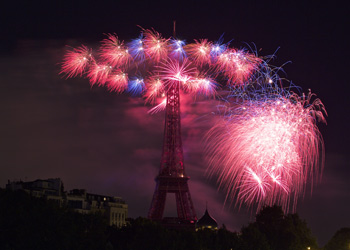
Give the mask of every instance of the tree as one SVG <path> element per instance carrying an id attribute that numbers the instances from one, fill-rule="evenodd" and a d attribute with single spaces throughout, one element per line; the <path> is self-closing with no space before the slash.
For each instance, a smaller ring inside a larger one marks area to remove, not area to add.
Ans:
<path id="1" fill-rule="evenodd" d="M 256 223 L 250 223 L 247 227 L 243 227 L 241 231 L 241 239 L 240 250 L 271 250 L 271 248 L 265 234 L 262 233 L 259 229 Z"/>
<path id="2" fill-rule="evenodd" d="M 237 233 L 236 232 L 232 232 L 228 230 L 227 230 L 225 225 L 223 225 L 222 228 L 219 229 L 217 233 L 217 244 L 216 249 L 220 250 L 229 249 L 238 249 L 240 244 L 240 240 Z"/>
<path id="3" fill-rule="evenodd" d="M 256 222 L 252 223 L 246 228 L 242 228 L 242 238 L 246 245 L 247 244 L 254 245 L 254 242 L 260 242 L 259 246 L 264 243 L 264 236 L 271 250 L 281 250 L 308 249 L 309 246 L 312 249 L 318 249 L 316 239 L 312 234 L 305 221 L 300 219 L 299 214 L 292 214 L 284 215 L 282 208 L 276 205 L 271 207 L 267 206 L 262 209 L 256 216 Z"/>
<path id="4" fill-rule="evenodd" d="M 350 228 L 340 228 L 335 234 L 326 245 L 325 244 L 324 250 L 349 250 L 350 248 Z"/>

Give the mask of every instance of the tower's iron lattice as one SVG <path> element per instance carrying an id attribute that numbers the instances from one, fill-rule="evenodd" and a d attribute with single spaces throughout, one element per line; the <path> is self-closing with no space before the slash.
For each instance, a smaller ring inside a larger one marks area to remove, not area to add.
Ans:
<path id="1" fill-rule="evenodd" d="M 167 223 L 163 217 L 167 193 L 175 193 L 176 204 L 177 208 L 177 218 L 173 218 L 176 224 L 180 225 L 183 224 L 194 224 L 197 219 L 192 200 L 190 194 L 188 184 L 189 177 L 185 174 L 183 155 L 181 132 L 180 109 L 180 105 L 179 84 L 177 83 L 170 86 L 167 92 L 167 98 L 164 134 L 163 149 L 159 173 L 156 179 L 156 186 L 151 205 L 148 216 L 150 220 L 163 221 L 166 225 Z"/>

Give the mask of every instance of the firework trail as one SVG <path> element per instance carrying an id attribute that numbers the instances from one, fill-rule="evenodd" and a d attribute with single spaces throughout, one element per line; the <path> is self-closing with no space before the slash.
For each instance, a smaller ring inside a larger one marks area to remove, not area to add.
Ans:
<path id="1" fill-rule="evenodd" d="M 163 98 L 163 99 L 159 104 L 148 111 L 149 114 L 154 114 L 159 112 L 165 110 L 167 101 L 167 98 Z"/>
<path id="2" fill-rule="evenodd" d="M 300 97 L 295 93 L 276 89 L 277 91 L 268 91 L 263 94 L 259 93 L 238 102 L 231 106 L 227 104 L 222 106 L 224 114 L 207 134 L 207 150 L 209 165 L 209 175 L 215 175 L 218 179 L 219 187 L 227 191 L 227 200 L 237 198 L 236 205 L 240 206 L 244 203 L 250 206 L 256 203 L 258 211 L 263 205 L 280 204 L 286 212 L 291 206 L 295 210 L 298 198 L 303 195 L 307 181 L 317 179 L 322 171 L 324 158 L 324 147 L 322 138 L 315 121 L 325 122 L 326 112 L 322 103 L 318 98 L 311 102 L 312 94 Z"/>
<path id="3" fill-rule="evenodd" d="M 143 29 L 141 36 L 126 43 L 118 38 L 117 34 L 108 34 L 106 39 L 102 41 L 101 46 L 97 53 L 93 54 L 91 49 L 84 46 L 68 51 L 64 58 L 61 73 L 69 77 L 83 76 L 89 79 L 90 85 L 105 86 L 110 90 L 118 93 L 127 92 L 134 96 L 139 95 L 143 96 L 147 102 L 153 103 L 165 94 L 170 85 L 179 83 L 184 93 L 199 94 L 206 96 L 214 96 L 219 86 L 217 79 L 218 77 L 232 87 L 245 85 L 262 64 L 263 60 L 252 53 L 244 52 L 219 43 L 214 43 L 205 39 L 188 44 L 183 41 L 172 38 L 166 39 L 154 30 Z M 162 110 L 157 108 L 153 110 Z"/>

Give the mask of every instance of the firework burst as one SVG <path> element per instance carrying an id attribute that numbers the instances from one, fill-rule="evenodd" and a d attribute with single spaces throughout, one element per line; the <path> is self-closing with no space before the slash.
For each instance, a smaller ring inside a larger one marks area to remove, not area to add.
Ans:
<path id="1" fill-rule="evenodd" d="M 162 60 L 167 58 L 168 52 L 168 43 L 169 39 L 165 39 L 161 37 L 161 36 L 158 32 L 149 30 L 145 30 L 143 34 L 144 34 L 145 39 L 144 37 L 145 51 L 146 53 L 152 61 L 159 62 Z"/>
<path id="2" fill-rule="evenodd" d="M 193 59 L 194 63 L 201 66 L 205 64 L 210 64 L 211 62 L 211 50 L 212 44 L 210 41 L 209 43 L 207 39 L 203 39 L 199 41 L 195 40 L 195 43 L 187 45 L 186 48 L 189 54 Z"/>
<path id="3" fill-rule="evenodd" d="M 321 101 L 317 99 L 311 103 L 312 94 L 300 97 L 292 92 L 288 97 L 282 96 L 278 98 L 258 100 L 248 100 L 230 107 L 226 106 L 226 114 L 207 134 L 208 145 L 207 149 L 210 164 L 209 175 L 217 175 L 219 186 L 227 191 L 227 198 L 237 198 L 237 204 L 245 203 L 249 206 L 258 203 L 258 210 L 264 205 L 280 204 L 287 212 L 291 204 L 294 211 L 298 198 L 303 194 L 308 179 L 318 179 L 323 167 L 323 142 L 322 137 L 316 125 L 316 119 L 325 122 L 325 110 Z"/>
<path id="4" fill-rule="evenodd" d="M 88 76 L 90 80 L 90 84 L 92 85 L 97 84 L 101 86 L 102 85 L 104 85 L 109 78 L 110 75 L 112 71 L 112 67 L 110 65 L 106 64 L 98 64 L 98 63 L 94 61 L 90 68 L 88 72 Z"/>
<path id="5" fill-rule="evenodd" d="M 216 92 L 217 84 L 213 79 L 206 77 L 197 77 L 190 81 L 190 82 L 187 87 L 191 89 L 191 92 L 199 93 L 205 96 L 215 96 Z"/>
<path id="6" fill-rule="evenodd" d="M 142 29 L 142 33 L 138 38 L 126 43 L 118 38 L 117 34 L 107 34 L 107 38 L 103 40 L 98 54 L 94 57 L 91 50 L 84 46 L 68 51 L 63 61 L 61 73 L 68 77 L 87 76 L 91 85 L 106 86 L 108 90 L 120 93 L 127 92 L 134 96 L 141 95 L 145 98 L 147 102 L 154 103 L 172 84 L 180 82 L 180 87 L 187 93 L 200 94 L 206 96 L 214 96 L 218 88 L 225 85 L 225 81 L 218 83 L 217 78 L 226 79 L 229 86 L 233 87 L 246 85 L 251 76 L 257 73 L 258 64 L 263 61 L 253 54 L 228 47 L 220 42 L 214 43 L 204 39 L 186 45 L 184 41 L 172 38 L 166 39 L 157 32 L 153 30 Z"/>
<path id="7" fill-rule="evenodd" d="M 128 75 L 124 72 L 120 70 L 115 71 L 117 72 L 112 73 L 109 77 L 107 81 L 107 86 L 110 91 L 113 91 L 121 93 L 122 92 L 126 90 L 128 86 Z"/>
<path id="8" fill-rule="evenodd" d="M 180 82 L 183 86 L 187 87 L 187 86 L 194 78 L 195 73 L 196 75 L 196 68 L 192 66 L 191 62 L 190 61 L 186 59 L 183 61 L 179 61 L 171 59 L 168 59 L 168 60 L 162 63 L 158 68 L 158 72 L 161 78 L 164 80 L 165 86 L 168 86 Z"/>
<path id="9" fill-rule="evenodd" d="M 161 95 L 164 95 L 164 83 L 161 79 L 159 75 L 152 75 L 154 76 L 150 76 L 147 80 L 147 84 L 146 85 L 148 86 L 145 94 L 146 100 L 148 102 L 153 103 L 156 99 L 158 97 Z"/>
<path id="10" fill-rule="evenodd" d="M 91 50 L 86 47 L 83 44 L 81 47 L 71 50 L 73 51 L 68 51 L 66 55 L 64 57 L 64 61 L 62 65 L 62 69 L 61 73 L 66 75 L 68 78 L 78 76 L 78 75 L 82 76 L 82 75 L 88 67 L 91 61 Z"/>
<path id="11" fill-rule="evenodd" d="M 125 47 L 123 42 L 119 41 L 117 36 L 109 34 L 107 39 L 106 39 L 102 41 L 101 52 L 101 57 L 103 61 L 114 67 L 122 68 L 120 67 L 126 68 L 128 65 L 130 58 L 131 60 L 131 56 L 129 53 L 128 49 Z"/>
<path id="12" fill-rule="evenodd" d="M 187 55 L 184 49 L 185 42 L 180 40 L 171 39 L 170 42 L 170 55 L 169 53 L 170 58 L 174 58 L 174 59 L 182 61 L 183 59 L 187 57 Z"/>
<path id="13" fill-rule="evenodd" d="M 133 40 L 128 44 L 129 46 L 129 52 L 135 62 L 142 63 L 145 59 L 145 54 L 143 37 L 142 35 L 138 38 Z"/>
<path id="14" fill-rule="evenodd" d="M 253 72 L 257 70 L 257 69 L 261 63 L 261 59 L 253 55 L 248 53 L 243 50 L 228 49 L 219 55 L 217 61 L 216 66 L 217 64 L 217 70 L 221 72 L 227 77 L 228 81 L 234 85 L 242 85 L 251 77 Z"/>

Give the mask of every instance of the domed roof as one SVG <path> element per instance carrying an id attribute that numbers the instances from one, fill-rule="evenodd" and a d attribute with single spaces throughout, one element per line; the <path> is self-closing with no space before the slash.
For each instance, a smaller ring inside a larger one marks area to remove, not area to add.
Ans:
<path id="1" fill-rule="evenodd" d="M 216 220 L 210 216 L 207 209 L 206 208 L 205 214 L 198 220 L 196 224 L 196 228 L 208 228 L 217 229 L 217 225 L 218 227 Z"/>

